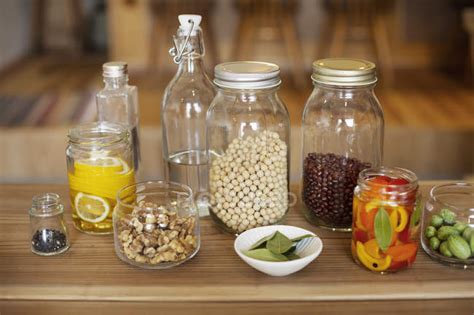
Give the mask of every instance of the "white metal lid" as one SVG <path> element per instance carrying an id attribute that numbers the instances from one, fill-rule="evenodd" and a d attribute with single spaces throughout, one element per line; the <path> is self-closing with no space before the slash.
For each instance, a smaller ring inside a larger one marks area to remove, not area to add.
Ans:
<path id="1" fill-rule="evenodd" d="M 194 28 L 190 34 L 192 36 L 196 35 L 198 29 L 200 29 L 200 24 L 203 18 L 199 15 L 186 14 L 178 15 L 178 19 L 180 23 L 179 29 L 184 32 L 183 33 L 187 34 L 191 28 L 192 27 Z M 194 27 L 191 22 L 191 21 L 194 22 Z"/>
<path id="2" fill-rule="evenodd" d="M 275 64 L 266 62 L 250 61 L 237 61 L 233 62 L 228 62 L 219 64 L 215 68 L 215 76 L 214 83 L 219 87 L 234 89 L 265 89 L 275 87 L 281 85 L 280 72 L 280 68 Z"/>
<path id="3" fill-rule="evenodd" d="M 126 62 L 118 61 L 114 61 L 112 62 L 108 62 L 103 64 L 103 77 L 110 78 L 114 78 L 121 77 L 127 74 L 128 72 L 128 67 Z"/>
<path id="4" fill-rule="evenodd" d="M 313 68 L 312 80 L 317 83 L 340 86 L 360 86 L 373 84 L 377 81 L 375 64 L 369 61 L 360 59 L 340 58 L 328 58 L 314 61 L 312 66 Z"/>

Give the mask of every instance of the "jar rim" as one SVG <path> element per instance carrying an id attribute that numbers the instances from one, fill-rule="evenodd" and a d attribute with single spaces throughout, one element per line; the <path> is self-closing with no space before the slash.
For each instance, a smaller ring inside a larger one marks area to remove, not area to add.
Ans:
<path id="1" fill-rule="evenodd" d="M 448 188 L 470 188 L 474 190 L 474 185 L 470 183 L 464 182 L 452 182 L 454 183 L 449 183 L 436 185 L 432 187 L 429 194 L 431 199 L 438 203 L 439 203 L 448 208 L 458 208 L 457 206 L 447 202 L 441 200 L 439 194 L 444 190 Z"/>
<path id="2" fill-rule="evenodd" d="M 192 189 L 188 186 L 180 183 L 170 181 L 154 180 L 150 181 L 143 181 L 128 185 L 124 187 L 118 191 L 116 197 L 117 203 L 122 207 L 132 209 L 138 206 L 135 199 L 134 203 L 126 202 L 122 199 L 130 198 L 132 194 L 138 195 L 139 194 L 149 195 L 158 193 L 162 190 L 161 192 L 172 189 L 182 190 L 177 192 L 177 194 L 182 196 L 184 201 L 192 201 L 193 197 L 193 193 Z M 153 210 L 154 208 L 145 207 L 141 209 L 149 210 Z M 139 192 L 136 191 L 141 186 L 143 186 L 143 190 Z M 146 192 L 147 189 L 154 189 L 157 191 Z"/>
<path id="3" fill-rule="evenodd" d="M 370 182 L 370 186 L 378 188 L 390 188 L 395 189 L 392 191 L 398 193 L 401 191 L 408 191 L 413 189 L 418 186 L 418 179 L 415 173 L 407 169 L 398 167 L 390 167 L 383 166 L 375 168 L 368 168 L 363 170 L 359 173 L 358 180 L 358 184 L 366 188 L 369 184 L 369 179 L 378 176 L 383 176 L 403 178 L 409 182 L 406 184 L 385 184 Z"/>
<path id="4" fill-rule="evenodd" d="M 128 137 L 128 130 L 123 125 L 119 124 L 102 121 L 97 122 L 82 124 L 70 129 L 68 135 L 69 143 L 77 145 L 89 146 L 93 147 L 94 146 L 104 147 L 116 144 L 122 141 Z"/>
<path id="5" fill-rule="evenodd" d="M 29 210 L 29 214 L 33 216 L 40 217 L 48 217 L 57 215 L 63 213 L 64 209 L 63 205 L 60 202 L 60 196 L 56 193 L 45 193 L 41 194 L 38 194 L 32 197 L 32 205 Z"/>

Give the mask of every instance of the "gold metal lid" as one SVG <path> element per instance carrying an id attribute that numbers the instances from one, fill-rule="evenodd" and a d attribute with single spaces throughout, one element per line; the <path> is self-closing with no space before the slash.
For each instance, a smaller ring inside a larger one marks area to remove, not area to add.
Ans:
<path id="1" fill-rule="evenodd" d="M 343 86 L 361 86 L 373 84 L 377 81 L 375 64 L 369 61 L 360 59 L 340 58 L 328 58 L 314 61 L 312 66 L 313 68 L 313 73 L 311 77 L 313 82 L 330 85 Z"/>
<path id="2" fill-rule="evenodd" d="M 266 62 L 250 61 L 237 61 L 233 62 L 228 62 L 219 64 L 215 66 L 215 77 L 214 82 L 218 87 L 234 89 L 263 89 L 272 88 L 280 85 L 281 81 L 279 74 L 280 74 L 280 68 L 275 64 Z"/>

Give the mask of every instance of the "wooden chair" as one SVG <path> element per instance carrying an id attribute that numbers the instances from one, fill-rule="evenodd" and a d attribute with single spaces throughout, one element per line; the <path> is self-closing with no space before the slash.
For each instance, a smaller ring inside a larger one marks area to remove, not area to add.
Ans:
<path id="1" fill-rule="evenodd" d="M 317 54 L 318 58 L 331 57 L 350 57 L 345 49 L 345 44 L 350 38 L 354 39 L 363 39 L 370 44 L 375 53 L 379 70 L 384 79 L 384 83 L 391 84 L 394 78 L 393 58 L 391 51 L 387 24 L 388 14 L 391 7 L 391 1 L 365 0 L 326 0 L 325 5 L 328 17 L 326 25 L 323 28 L 317 49 Z"/>
<path id="2" fill-rule="evenodd" d="M 297 8 L 296 1 L 292 0 L 238 0 L 237 5 L 240 19 L 237 32 L 233 46 L 234 59 L 239 60 L 243 60 L 254 59 L 255 49 L 257 43 L 270 41 L 279 42 L 284 46 L 285 52 L 290 62 L 293 80 L 297 87 L 304 87 L 306 83 L 306 79 L 304 75 L 304 65 L 302 49 L 299 41 L 294 17 Z"/>
<path id="3" fill-rule="evenodd" d="M 71 47 L 71 51 L 75 54 L 79 55 L 83 53 L 84 48 L 86 28 L 83 9 L 81 0 L 69 0 L 67 3 L 67 13 L 72 25 L 70 32 L 73 39 L 73 47 Z M 39 53 L 43 52 L 45 49 L 45 43 L 47 19 L 48 0 L 34 0 L 32 3 L 32 48 L 34 52 Z"/>

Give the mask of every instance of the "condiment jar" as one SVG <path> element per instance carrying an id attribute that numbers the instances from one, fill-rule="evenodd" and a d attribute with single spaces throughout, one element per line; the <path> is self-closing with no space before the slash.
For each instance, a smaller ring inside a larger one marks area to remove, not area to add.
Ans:
<path id="1" fill-rule="evenodd" d="M 224 63 L 216 66 L 214 83 L 218 86 L 218 91 L 207 114 L 207 144 L 210 167 L 209 180 L 211 216 L 218 225 L 228 232 L 239 233 L 251 228 L 278 223 L 283 219 L 288 210 L 289 143 L 290 129 L 289 115 L 286 107 L 277 94 L 281 81 L 279 76 L 280 70 L 278 66 L 270 63 L 245 61 Z"/>
<path id="2" fill-rule="evenodd" d="M 43 256 L 49 256 L 59 254 L 65 252 L 69 247 L 68 230 L 63 216 L 64 208 L 60 201 L 60 196 L 52 192 L 33 196 L 32 205 L 29 210 L 31 238 L 31 251 L 36 254 Z"/>
<path id="3" fill-rule="evenodd" d="M 193 193 L 189 187 L 178 183 L 161 181 L 148 181 L 126 186 L 117 195 L 117 203 L 113 213 L 115 250 L 118 257 L 126 263 L 139 267 L 149 269 L 164 269 L 178 265 L 192 258 L 198 252 L 200 245 L 200 238 L 199 215 L 193 199 Z"/>
<path id="4" fill-rule="evenodd" d="M 112 211 L 115 205 L 117 192 L 122 188 L 135 182 L 135 173 L 133 165 L 133 153 L 130 140 L 130 134 L 125 126 L 107 122 L 95 122 L 78 126 L 70 130 L 68 146 L 66 151 L 70 197 L 72 208 L 72 215 L 74 226 L 81 231 L 91 234 L 109 234 L 113 233 L 112 218 Z"/>
<path id="5" fill-rule="evenodd" d="M 313 64 L 313 79 L 314 89 L 305 106 L 302 123 L 303 141 L 302 199 L 305 205 L 303 212 L 307 220 L 314 225 L 337 231 L 351 231 L 353 189 L 356 185 L 359 172 L 367 167 L 376 167 L 381 164 L 383 143 L 384 121 L 382 109 L 373 91 L 376 81 L 375 65 L 367 61 L 355 59 L 331 59 L 316 60 Z"/>
<path id="6" fill-rule="evenodd" d="M 355 261 L 360 265 L 372 271 L 379 273 L 394 272 L 411 266 L 415 261 L 417 252 L 422 208 L 420 202 L 421 195 L 418 190 L 418 183 L 416 175 L 412 172 L 403 168 L 381 167 L 377 168 L 366 169 L 359 174 L 358 184 L 354 191 L 352 237 L 352 254 Z"/>
<path id="7" fill-rule="evenodd" d="M 434 260 L 453 267 L 465 269 L 474 268 L 474 253 L 472 247 L 474 243 L 474 184 L 466 182 L 453 182 L 433 186 L 426 201 L 422 217 L 421 236 L 421 245 L 425 252 Z"/>

